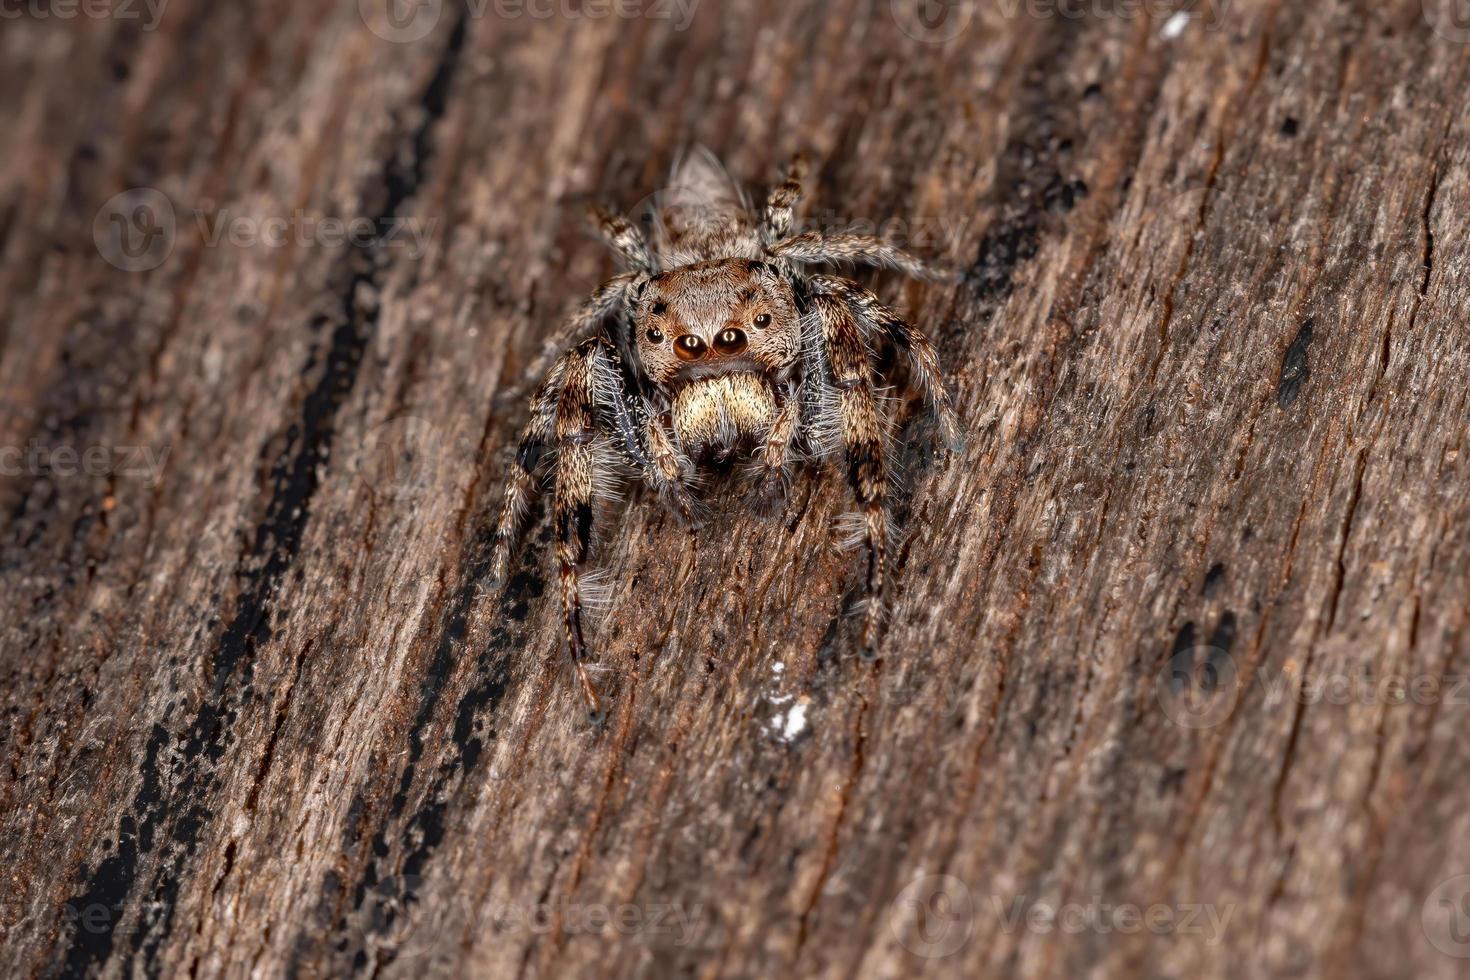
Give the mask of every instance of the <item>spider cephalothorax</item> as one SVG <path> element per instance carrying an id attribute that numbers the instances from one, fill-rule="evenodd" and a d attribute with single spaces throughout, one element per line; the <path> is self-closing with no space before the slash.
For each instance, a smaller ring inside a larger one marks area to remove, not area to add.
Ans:
<path id="1" fill-rule="evenodd" d="M 910 382 L 934 408 L 945 443 L 957 449 L 959 429 L 929 341 L 859 283 L 835 275 L 807 274 L 805 265 L 849 263 L 895 268 L 917 277 L 928 274 L 923 263 L 881 239 L 852 234 L 789 233 L 802 175 L 799 162 L 770 194 L 759 219 L 710 155 L 693 152 L 676 168 L 670 188 L 654 202 L 652 242 L 630 221 L 597 211 L 599 230 L 630 268 L 599 287 L 547 345 L 531 374 L 542 376 L 505 492 L 491 558 L 492 586 L 503 582 L 544 461 L 554 473 L 553 526 L 567 636 L 584 695 L 593 711 L 598 710 L 598 694 L 588 675 L 583 613 L 585 571 L 596 501 L 609 497 L 617 470 L 631 468 L 686 522 L 697 523 L 701 508 L 690 487 L 698 472 L 747 458 L 756 462 L 755 497 L 766 507 L 781 500 L 796 459 L 842 457 L 858 510 L 859 539 L 867 549 L 862 647 L 872 652 L 880 623 L 886 552 L 887 419 L 877 393 L 879 381 L 870 342 L 881 339 L 908 362 Z"/>
<path id="2" fill-rule="evenodd" d="M 692 264 L 654 276 L 635 287 L 636 357 L 651 383 L 671 403 L 669 423 L 676 442 L 697 463 L 747 450 L 768 431 L 777 414 L 776 390 L 794 376 L 801 354 L 801 318 L 791 286 L 773 267 L 759 260 L 725 259 Z"/>

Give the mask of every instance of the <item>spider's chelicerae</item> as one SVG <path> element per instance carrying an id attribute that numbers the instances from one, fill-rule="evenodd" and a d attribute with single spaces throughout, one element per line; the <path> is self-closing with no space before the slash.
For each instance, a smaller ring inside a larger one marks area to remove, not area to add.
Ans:
<path id="1" fill-rule="evenodd" d="M 537 469 L 549 461 L 554 483 L 553 528 L 567 638 L 582 690 L 594 714 L 600 706 L 589 672 L 582 611 L 588 586 L 585 572 L 596 503 L 611 496 L 618 471 L 631 467 L 683 521 L 697 526 L 701 508 L 691 489 L 698 475 L 745 459 L 754 463 L 754 495 L 765 506 L 782 501 L 793 464 L 800 458 L 842 458 L 857 506 L 855 539 L 867 549 L 862 646 L 870 654 L 876 645 L 885 575 L 888 422 L 871 342 L 881 338 L 907 362 L 909 383 L 930 403 L 946 444 L 958 449 L 958 427 L 934 349 L 926 337 L 855 280 L 810 272 L 805 267 L 845 263 L 893 268 L 917 277 L 930 274 L 923 262 L 879 238 L 853 234 L 791 233 L 793 209 L 800 197 L 803 166 L 797 160 L 758 214 L 711 156 L 699 151 L 686 155 L 653 208 L 652 242 L 637 225 L 604 211 L 594 212 L 600 232 L 629 268 L 603 284 L 574 312 L 532 367 L 534 378 L 546 373 L 534 396 L 504 495 L 490 562 L 491 587 L 505 582 L 512 552 L 538 486 Z"/>

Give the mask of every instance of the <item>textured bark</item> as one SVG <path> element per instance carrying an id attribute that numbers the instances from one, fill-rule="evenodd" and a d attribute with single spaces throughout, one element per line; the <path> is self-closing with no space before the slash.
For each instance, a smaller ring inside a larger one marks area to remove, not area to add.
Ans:
<path id="1" fill-rule="evenodd" d="M 1454 926 L 1470 868 L 1467 623 L 1470 246 L 1470 50 L 1438 1 L 1200 6 L 1187 20 L 1118 4 L 1072 19 L 1038 5 L 980 4 L 954 40 L 925 39 L 887 0 L 701 3 L 686 31 L 659 17 L 503 16 L 451 2 L 424 39 L 393 44 L 372 34 L 354 3 L 173 0 L 158 18 L 25 16 L 0 22 L 4 162 L 0 166 L 0 446 L 12 449 L 0 487 L 0 811 L 5 974 L 130 974 L 837 975 L 1458 975 Z M 510 393 L 563 309 L 614 269 L 581 218 L 593 199 L 631 209 L 693 140 L 755 184 L 800 148 L 815 161 L 806 222 L 910 220 L 896 231 L 969 271 L 953 287 L 875 278 L 883 295 L 932 331 L 955 384 L 969 448 L 947 461 L 923 417 L 901 430 L 892 617 L 876 664 L 855 657 L 849 604 L 859 563 L 832 543 L 848 492 L 838 472 L 803 472 L 783 519 L 764 523 L 736 504 L 692 537 L 639 490 L 603 526 L 612 603 L 594 632 L 610 718 L 589 724 L 563 657 L 544 513 L 503 597 L 481 592 L 485 540 L 524 405 Z M 397 243 L 211 244 L 219 220 L 286 218 L 405 219 L 431 234 L 422 256 Z M 177 219 L 171 254 L 149 271 L 118 269 L 106 201 L 140 186 L 165 195 Z M 1172 923 L 1126 930 L 1105 907 L 1162 906 Z M 1393 676 L 1418 680 L 1403 704 L 1377 696 Z M 1049 929 L 1039 909 L 1069 904 L 1074 918 Z"/>

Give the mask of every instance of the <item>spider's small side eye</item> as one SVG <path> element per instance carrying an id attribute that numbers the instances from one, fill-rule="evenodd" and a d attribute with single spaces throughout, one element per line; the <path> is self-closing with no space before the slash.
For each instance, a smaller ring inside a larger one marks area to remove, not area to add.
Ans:
<path id="1" fill-rule="evenodd" d="M 650 311 L 652 315 L 659 316 L 664 314 L 668 308 L 665 302 L 660 301 L 653 304 Z"/>
<path id="2" fill-rule="evenodd" d="M 652 343 L 659 343 L 663 341 L 664 335 L 662 331 L 655 327 L 650 327 L 645 331 L 645 335 L 648 341 Z"/>
<path id="3" fill-rule="evenodd" d="M 761 313 L 754 318 L 754 323 L 755 327 L 762 329 L 769 327 L 772 321 L 771 315 L 767 313 Z"/>

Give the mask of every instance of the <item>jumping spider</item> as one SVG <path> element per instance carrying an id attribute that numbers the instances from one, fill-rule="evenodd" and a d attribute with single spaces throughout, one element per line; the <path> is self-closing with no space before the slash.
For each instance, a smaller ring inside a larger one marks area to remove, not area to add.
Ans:
<path id="1" fill-rule="evenodd" d="M 803 456 L 821 459 L 842 455 L 858 509 L 855 539 L 867 548 L 862 650 L 873 653 L 880 621 L 888 526 L 884 500 L 889 480 L 886 441 L 888 423 L 869 340 L 882 337 L 907 363 L 912 387 L 927 399 L 950 449 L 960 444 L 956 416 L 931 343 L 863 286 L 845 277 L 803 272 L 805 265 L 849 263 L 891 268 L 919 278 L 931 274 L 923 262 L 879 238 L 852 234 L 790 233 L 805 167 L 796 160 L 756 221 L 746 198 L 707 152 L 686 154 L 653 211 L 652 244 L 636 224 L 602 210 L 593 211 L 600 233 L 630 269 L 600 285 L 546 345 L 530 376 L 541 377 L 505 491 L 490 563 L 491 589 L 504 583 L 515 544 L 538 486 L 537 467 L 550 461 L 554 485 L 554 534 L 566 633 L 584 697 L 596 715 L 599 697 L 588 673 L 582 611 L 595 502 L 610 496 L 616 470 L 630 466 L 686 524 L 698 525 L 701 507 L 689 488 L 700 470 L 723 469 L 736 459 L 754 462 L 757 500 L 770 507 L 783 500 L 792 463 Z"/>

